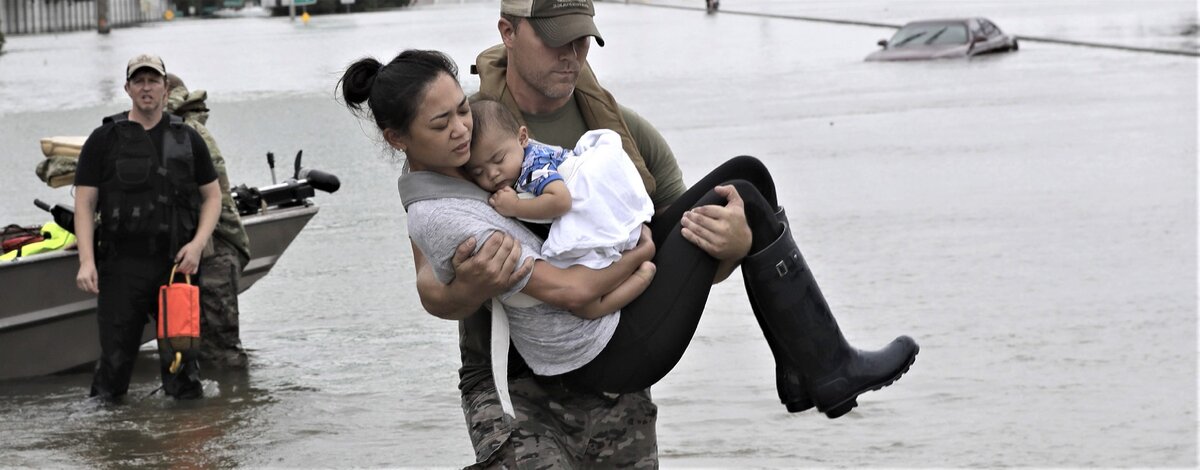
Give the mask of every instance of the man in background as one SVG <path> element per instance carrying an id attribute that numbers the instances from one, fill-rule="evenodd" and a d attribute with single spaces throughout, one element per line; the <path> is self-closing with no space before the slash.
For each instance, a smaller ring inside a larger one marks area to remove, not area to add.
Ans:
<path id="1" fill-rule="evenodd" d="M 166 110 L 182 118 L 185 125 L 195 130 L 207 144 L 217 176 L 221 197 L 221 213 L 209 244 L 204 251 L 200 263 L 202 275 L 199 284 L 201 295 L 201 339 L 200 360 L 203 365 L 218 368 L 242 369 L 247 366 L 248 360 L 240 340 L 238 294 L 240 290 L 240 276 L 250 258 L 249 240 L 230 192 L 230 185 L 223 156 L 206 124 L 209 111 L 205 103 L 207 95 L 204 90 L 189 91 L 182 79 L 174 74 L 167 74 L 168 91 Z"/>

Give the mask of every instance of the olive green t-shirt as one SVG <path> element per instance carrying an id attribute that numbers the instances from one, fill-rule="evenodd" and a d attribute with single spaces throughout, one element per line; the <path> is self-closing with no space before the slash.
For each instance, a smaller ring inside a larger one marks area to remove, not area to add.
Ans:
<path id="1" fill-rule="evenodd" d="M 659 132 L 646 120 L 625 106 L 619 106 L 634 141 L 656 183 L 656 191 L 650 195 L 656 209 L 664 208 L 676 200 L 686 189 L 679 166 L 669 146 Z M 522 113 L 530 133 L 530 137 L 541 142 L 565 148 L 574 148 L 579 138 L 589 130 L 573 96 L 569 102 L 557 111 L 540 115 Z"/>

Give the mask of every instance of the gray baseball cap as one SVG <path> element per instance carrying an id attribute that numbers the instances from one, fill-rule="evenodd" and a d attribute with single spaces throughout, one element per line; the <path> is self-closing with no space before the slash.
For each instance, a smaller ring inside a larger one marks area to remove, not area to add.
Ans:
<path id="1" fill-rule="evenodd" d="M 559 47 L 585 36 L 595 36 L 597 44 L 603 47 L 604 42 L 593 20 L 594 8 L 592 0 L 501 0 L 501 13 L 525 18 L 545 43 L 551 47 Z"/>

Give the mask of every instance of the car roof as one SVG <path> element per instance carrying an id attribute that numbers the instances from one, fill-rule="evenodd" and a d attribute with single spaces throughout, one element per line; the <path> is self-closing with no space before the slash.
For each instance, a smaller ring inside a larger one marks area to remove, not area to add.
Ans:
<path id="1" fill-rule="evenodd" d="M 908 22 L 903 26 L 915 25 L 938 24 L 966 24 L 973 20 L 980 20 L 980 17 L 973 17 L 969 18 L 957 18 L 935 19 L 920 20 Z"/>

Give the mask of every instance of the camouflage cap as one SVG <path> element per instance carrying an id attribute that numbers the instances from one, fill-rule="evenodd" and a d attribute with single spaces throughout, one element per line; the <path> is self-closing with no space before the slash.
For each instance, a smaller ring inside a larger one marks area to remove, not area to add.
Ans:
<path id="1" fill-rule="evenodd" d="M 543 41 L 550 47 L 559 47 L 585 36 L 595 36 L 597 44 L 603 47 L 605 43 L 594 22 L 594 8 L 592 0 L 501 0 L 501 13 L 526 18 Z"/>
<path id="2" fill-rule="evenodd" d="M 160 57 L 150 54 L 140 54 L 130 59 L 127 65 L 126 76 L 126 80 L 131 79 L 134 74 L 140 69 L 145 68 L 149 68 L 155 71 L 160 75 L 166 75 L 165 65 Z"/>

